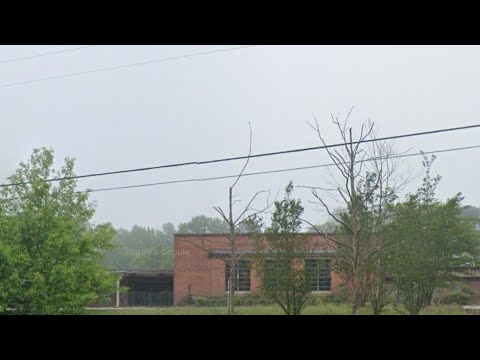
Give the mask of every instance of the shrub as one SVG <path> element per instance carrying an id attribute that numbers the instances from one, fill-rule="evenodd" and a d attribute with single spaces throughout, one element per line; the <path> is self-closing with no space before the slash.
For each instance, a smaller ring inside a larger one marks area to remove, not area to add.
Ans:
<path id="1" fill-rule="evenodd" d="M 241 306 L 242 304 L 242 299 L 238 297 L 234 297 L 233 300 L 234 307 L 235 306 Z"/>
<path id="2" fill-rule="evenodd" d="M 343 304 L 348 303 L 351 301 L 350 296 L 347 287 L 343 285 L 337 288 L 333 293 L 323 295 L 317 300 L 321 304 Z"/>
<path id="3" fill-rule="evenodd" d="M 198 298 L 194 298 L 193 305 L 193 306 L 204 307 L 221 307 L 226 306 L 227 302 L 227 298 L 225 297 L 196 297 Z"/>
<path id="4" fill-rule="evenodd" d="M 408 313 L 406 309 L 398 303 L 396 302 L 392 302 L 392 310 L 396 313 L 402 315 L 407 315 Z"/>
<path id="5" fill-rule="evenodd" d="M 242 296 L 234 296 L 234 306 L 247 306 L 268 305 L 273 304 L 272 300 L 261 296 L 257 293 L 251 293 L 247 294 L 243 294 Z M 195 299 L 193 305 L 196 306 L 219 307 L 223 307 L 227 305 L 227 296 L 219 297 L 197 298 Z"/>
<path id="6" fill-rule="evenodd" d="M 207 299 L 202 298 L 198 298 L 194 300 L 193 301 L 193 305 L 198 306 L 205 306 L 207 301 Z"/>
<path id="7" fill-rule="evenodd" d="M 346 298 L 342 295 L 336 294 L 326 294 L 328 295 L 324 295 L 318 299 L 321 304 L 334 304 L 338 305 L 340 304 L 347 303 L 348 302 L 348 298 Z"/>
<path id="8" fill-rule="evenodd" d="M 239 304 L 239 305 L 246 306 L 257 306 L 260 300 L 260 296 L 258 294 L 254 293 L 250 293 L 240 297 L 236 297 L 237 300 L 238 298 Z"/>
<path id="9" fill-rule="evenodd" d="M 456 282 L 453 287 L 454 291 L 448 291 L 448 289 L 442 293 L 439 297 L 438 301 L 440 304 L 444 304 L 448 305 L 450 304 L 467 305 L 475 301 L 477 294 L 474 290 L 465 284 L 461 282 Z"/>
<path id="10" fill-rule="evenodd" d="M 464 284 L 463 284 L 461 292 L 469 295 L 472 296 L 472 297 L 477 295 L 476 291 L 470 287 Z"/>
<path id="11" fill-rule="evenodd" d="M 258 300 L 258 305 L 269 305 L 273 302 L 271 300 L 263 297 Z"/>
<path id="12" fill-rule="evenodd" d="M 205 302 L 206 298 L 198 297 L 194 297 L 190 294 L 189 294 L 183 298 L 179 301 L 178 306 L 189 306 L 194 305 L 194 304 L 199 302 L 200 303 Z"/>
<path id="13" fill-rule="evenodd" d="M 310 294 L 309 294 L 306 299 L 305 305 L 308 306 L 314 306 L 319 304 L 319 299 L 317 297 Z"/>
<path id="14" fill-rule="evenodd" d="M 97 304 L 100 306 L 111 306 L 112 304 L 112 300 L 111 296 L 102 296 L 97 300 Z"/>
<path id="15" fill-rule="evenodd" d="M 443 296 L 440 300 L 442 304 L 453 304 L 466 305 L 470 303 L 473 296 L 464 292 L 456 292 L 458 293 L 454 293 L 447 295 Z"/>

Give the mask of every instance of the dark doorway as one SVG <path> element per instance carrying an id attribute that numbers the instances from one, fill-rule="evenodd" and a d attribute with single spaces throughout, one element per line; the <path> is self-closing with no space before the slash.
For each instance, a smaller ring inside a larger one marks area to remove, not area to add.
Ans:
<path id="1" fill-rule="evenodd" d="M 118 271 L 123 275 L 120 285 L 128 287 L 128 292 L 124 298 L 125 305 L 130 306 L 169 306 L 173 305 L 173 271 L 133 271 Z"/>

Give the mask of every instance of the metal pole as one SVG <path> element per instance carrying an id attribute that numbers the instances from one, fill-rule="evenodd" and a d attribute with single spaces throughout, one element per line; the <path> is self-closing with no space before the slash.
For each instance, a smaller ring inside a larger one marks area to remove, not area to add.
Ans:
<path id="1" fill-rule="evenodd" d="M 116 298 L 116 307 L 120 307 L 120 280 L 117 280 Z"/>

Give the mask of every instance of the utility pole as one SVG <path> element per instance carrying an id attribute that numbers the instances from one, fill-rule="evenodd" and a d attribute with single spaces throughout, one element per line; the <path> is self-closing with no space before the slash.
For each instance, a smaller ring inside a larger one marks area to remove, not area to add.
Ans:
<path id="1" fill-rule="evenodd" d="M 117 280 L 116 298 L 116 306 L 117 308 L 120 307 L 120 280 Z"/>

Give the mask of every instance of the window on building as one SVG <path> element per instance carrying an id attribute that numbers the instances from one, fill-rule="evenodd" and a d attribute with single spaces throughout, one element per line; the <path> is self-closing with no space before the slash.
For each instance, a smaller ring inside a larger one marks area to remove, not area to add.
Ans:
<path id="1" fill-rule="evenodd" d="M 234 291 L 250 291 L 250 262 L 247 260 L 237 260 L 237 267 L 234 273 Z M 229 280 L 230 276 L 230 265 L 229 261 L 226 261 L 225 265 L 225 290 L 228 291 Z"/>
<path id="2" fill-rule="evenodd" d="M 286 273 L 286 266 L 288 265 L 286 261 L 279 260 L 267 259 L 265 262 L 265 277 L 264 281 L 266 286 L 272 288 L 281 286 L 281 282 Z"/>
<path id="3" fill-rule="evenodd" d="M 305 265 L 306 273 L 308 277 L 310 283 L 311 291 L 331 291 L 331 263 L 330 259 L 305 259 Z"/>

